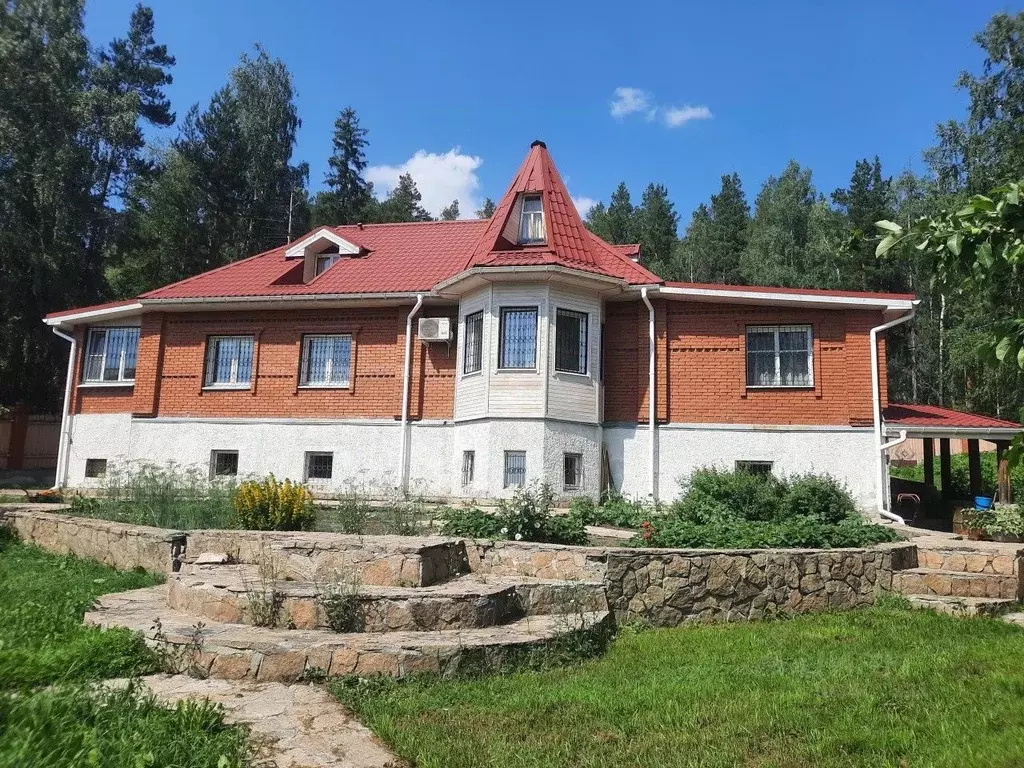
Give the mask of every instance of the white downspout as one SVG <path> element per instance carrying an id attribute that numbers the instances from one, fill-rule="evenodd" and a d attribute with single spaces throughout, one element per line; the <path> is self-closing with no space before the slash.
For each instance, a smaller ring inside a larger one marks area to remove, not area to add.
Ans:
<path id="1" fill-rule="evenodd" d="M 648 287 L 641 287 L 641 297 L 648 309 L 649 315 L 649 425 L 650 442 L 649 451 L 651 496 L 656 502 L 658 497 L 656 454 L 656 364 L 655 315 L 654 308 L 648 297 Z"/>
<path id="2" fill-rule="evenodd" d="M 407 494 L 408 486 L 408 463 L 407 459 L 408 443 L 408 423 L 410 388 L 412 348 L 412 322 L 422 305 L 424 298 L 423 294 L 417 294 L 417 300 L 407 318 L 405 341 L 405 349 L 402 398 L 400 452 L 400 490 L 403 495 Z"/>
<path id="3" fill-rule="evenodd" d="M 901 524 L 905 523 L 903 518 L 889 511 L 888 506 L 885 461 L 885 453 L 889 448 L 894 447 L 906 439 L 905 433 L 901 435 L 901 439 L 890 443 L 883 443 L 881 409 L 880 379 L 878 345 L 878 334 L 910 320 L 916 315 L 916 308 L 912 308 L 907 314 L 871 329 L 870 336 L 873 418 L 875 453 L 876 495 L 876 508 L 880 515 Z"/>
<path id="4" fill-rule="evenodd" d="M 61 421 L 54 489 L 59 489 L 66 486 L 71 417 L 70 412 L 70 403 L 77 346 L 75 338 L 61 331 L 56 326 L 52 328 L 54 334 L 70 343 L 70 348 Z"/>

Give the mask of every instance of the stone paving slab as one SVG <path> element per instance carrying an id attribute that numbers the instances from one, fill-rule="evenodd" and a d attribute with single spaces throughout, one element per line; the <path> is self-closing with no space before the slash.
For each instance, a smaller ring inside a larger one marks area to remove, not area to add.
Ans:
<path id="1" fill-rule="evenodd" d="M 337 700 L 322 688 L 303 684 L 260 683 L 214 679 L 201 680 L 182 675 L 152 675 L 142 679 L 158 699 L 170 704 L 185 699 L 205 699 L 224 707 L 226 723 L 248 725 L 253 743 L 258 747 L 257 764 L 271 764 L 281 768 L 398 768 L 403 764 L 364 726 L 345 710 Z"/>
<path id="2" fill-rule="evenodd" d="M 289 683 L 311 674 L 332 676 L 382 674 L 400 676 L 422 672 L 449 674 L 466 662 L 499 668 L 510 651 L 544 645 L 570 630 L 601 625 L 611 621 L 608 611 L 563 615 L 530 616 L 505 625 L 464 630 L 387 632 L 341 634 L 323 630 L 273 629 L 217 622 L 170 609 L 165 602 L 164 587 L 158 586 L 103 596 L 85 616 L 84 623 L 104 627 L 123 627 L 143 633 L 150 643 L 183 648 L 199 645 L 194 663 L 212 677 Z M 159 632 L 154 626 L 156 618 L 160 620 Z"/>
<path id="3" fill-rule="evenodd" d="M 915 607 L 927 609 L 956 616 L 998 616 L 1004 614 L 1018 606 L 1019 602 L 1015 599 L 976 597 L 961 597 L 949 595 L 912 595 L 906 595 L 907 600 Z"/>

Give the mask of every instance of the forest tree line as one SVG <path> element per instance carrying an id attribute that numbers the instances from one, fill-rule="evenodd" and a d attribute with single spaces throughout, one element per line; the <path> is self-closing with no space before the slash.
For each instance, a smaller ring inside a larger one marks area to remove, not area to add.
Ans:
<path id="1" fill-rule="evenodd" d="M 282 244 L 318 225 L 429 220 L 414 179 L 406 175 L 381 199 L 365 179 L 370 135 L 351 106 L 341 110 L 334 125 L 333 144 L 320 191 L 311 191 L 309 166 L 294 159 L 300 122 L 293 79 L 285 64 L 260 47 L 244 55 L 207 104 L 191 106 L 179 120 L 165 93 L 173 78 L 174 56 L 158 40 L 152 10 L 140 4 L 129 17 L 125 36 L 96 47 L 83 31 L 83 0 L 6 0 L 0 6 L 0 346 L 0 407 L 24 401 L 41 412 L 59 409 L 67 350 L 39 321 L 49 311 L 127 297 Z M 964 73 L 956 84 L 970 95 L 968 112 L 937 127 L 936 146 L 925 151 L 927 173 L 891 172 L 876 157 L 857 160 L 847 186 L 831 191 L 815 188 L 811 170 L 791 160 L 749 200 L 738 173 L 723 174 L 719 190 L 684 220 L 663 184 L 649 183 L 636 202 L 624 183 L 585 215 L 588 226 L 611 243 L 641 243 L 644 264 L 667 280 L 917 293 L 922 300 L 916 323 L 893 332 L 890 342 L 890 396 L 897 401 L 934 403 L 1018 419 L 1024 402 L 1024 383 L 1017 368 L 986 369 L 977 352 L 992 325 L 1021 311 L 1021 287 L 1008 281 L 1001 310 L 932 287 L 929 261 L 903 251 L 886 260 L 875 259 L 874 222 L 884 219 L 907 223 L 1024 175 L 1024 15 L 999 14 L 975 38 L 985 58 L 980 73 Z M 461 212 L 456 200 L 441 212 L 441 219 L 492 215 L 495 203 L 488 198 L 480 210 Z M 146 141 L 154 127 L 174 131 L 170 141 Z"/>

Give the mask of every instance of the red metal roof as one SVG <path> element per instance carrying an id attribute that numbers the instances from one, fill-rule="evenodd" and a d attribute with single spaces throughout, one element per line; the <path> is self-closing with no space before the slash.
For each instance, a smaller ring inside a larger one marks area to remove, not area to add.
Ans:
<path id="1" fill-rule="evenodd" d="M 138 303 L 138 299 L 123 300 L 108 302 L 89 306 L 51 312 L 45 315 L 45 319 L 53 319 L 69 315 L 101 310 L 114 309 Z"/>
<path id="2" fill-rule="evenodd" d="M 820 289 L 798 288 L 789 288 L 769 286 L 699 283 L 667 281 L 663 284 L 667 287 L 680 288 L 731 291 L 759 291 L 800 295 L 817 296 L 827 296 L 872 299 L 870 298 L 910 301 L 916 300 L 916 294 L 906 294 L 851 291 Z"/>
<path id="3" fill-rule="evenodd" d="M 929 405 L 905 404 L 890 404 L 883 411 L 883 417 L 887 425 L 894 426 L 941 428 L 958 429 L 1022 429 L 1021 425 L 1010 421 Z"/>
<path id="4" fill-rule="evenodd" d="M 632 284 L 657 284 L 662 282 L 660 278 L 634 262 L 622 248 L 611 246 L 586 229 L 544 143 L 536 141 L 516 174 L 465 264 L 465 268 L 556 264 L 569 268 L 618 278 Z M 523 194 L 540 194 L 542 201 L 547 242 L 536 245 L 522 245 L 505 237 L 504 233 L 510 229 L 518 233 L 518 221 L 509 223 Z"/>
<path id="5" fill-rule="evenodd" d="M 438 282 L 460 271 L 480 234 L 489 223 L 485 220 L 464 220 L 391 224 L 346 225 L 331 228 L 335 233 L 370 251 L 366 256 L 344 257 L 310 283 L 303 283 L 303 263 L 301 259 L 285 259 L 286 245 L 144 294 L 142 299 L 169 299 L 381 293 L 428 291 Z"/>

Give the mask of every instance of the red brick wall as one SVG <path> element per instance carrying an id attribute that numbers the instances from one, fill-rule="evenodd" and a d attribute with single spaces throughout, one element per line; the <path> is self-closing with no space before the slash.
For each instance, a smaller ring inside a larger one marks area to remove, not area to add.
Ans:
<path id="1" fill-rule="evenodd" d="M 400 418 L 406 318 L 409 306 L 317 311 L 145 314 L 141 331 L 135 387 L 127 388 L 76 388 L 73 407 L 76 413 L 130 412 L 141 415 L 226 417 L 389 418 Z M 419 344 L 414 338 L 410 418 L 452 418 L 454 402 L 455 344 Z M 349 389 L 301 389 L 298 385 L 302 334 L 331 332 L 353 334 L 352 380 Z M 249 390 L 202 390 L 206 337 L 219 334 L 245 334 L 254 336 L 253 383 Z M 75 381 L 80 380 L 81 356 L 79 352 Z M 426 310 L 424 314 L 446 315 L 444 310 Z"/>
<path id="2" fill-rule="evenodd" d="M 868 425 L 872 422 L 870 372 L 869 329 L 882 322 L 881 312 L 786 309 L 656 300 L 657 420 L 681 423 L 831 424 Z M 605 332 L 605 420 L 612 422 L 648 422 L 648 312 L 642 301 L 607 305 Z M 806 389 L 747 389 L 745 385 L 745 326 L 761 324 L 811 324 L 813 329 L 814 386 Z M 884 349 L 881 345 L 883 404 L 885 403 Z"/>

